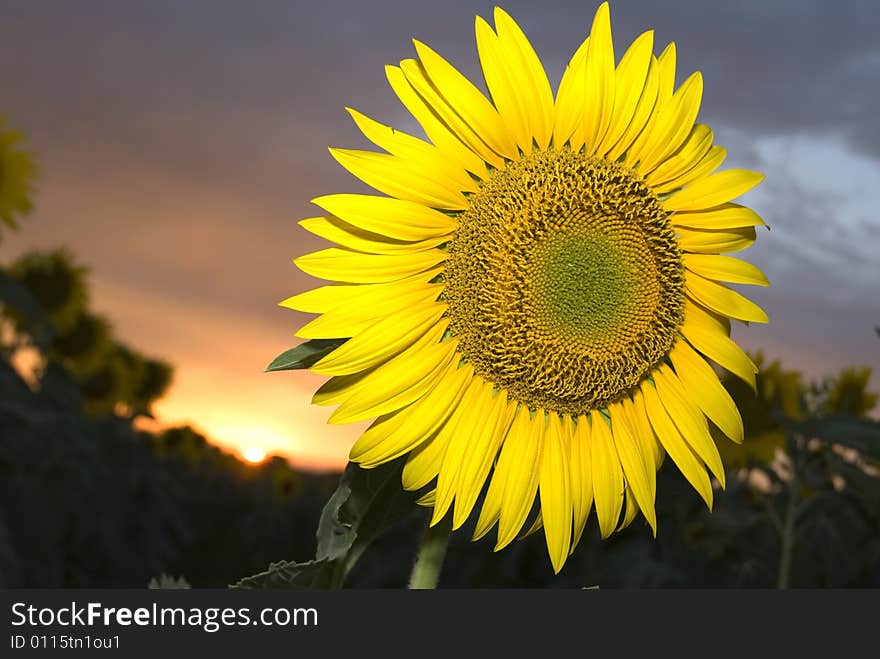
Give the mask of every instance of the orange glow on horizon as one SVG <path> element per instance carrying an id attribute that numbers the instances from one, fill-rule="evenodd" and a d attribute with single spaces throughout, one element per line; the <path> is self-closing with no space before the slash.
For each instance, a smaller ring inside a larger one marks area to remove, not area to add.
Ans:
<path id="1" fill-rule="evenodd" d="M 267 405 L 261 409 L 260 403 L 233 405 L 206 404 L 209 398 L 203 394 L 198 397 L 185 395 L 179 389 L 157 404 L 156 411 L 159 426 L 166 427 L 188 424 L 223 450 L 235 454 L 252 463 L 262 462 L 271 456 L 279 456 L 288 460 L 295 468 L 310 471 L 340 471 L 346 466 L 348 449 L 363 428 L 327 425 L 324 417 L 329 416 L 330 411 L 305 404 L 303 412 L 286 422 L 275 406 Z M 249 458 L 247 452 L 255 449 L 263 453 L 259 460 Z M 215 390 L 212 403 L 218 399 L 235 397 Z"/>
<path id="2" fill-rule="evenodd" d="M 129 286 L 109 278 L 93 277 L 95 310 L 114 318 L 119 333 L 148 354 L 167 359 L 175 368 L 172 387 L 153 407 L 155 431 L 187 424 L 224 451 L 241 456 L 244 449 L 255 445 L 268 455 L 287 459 L 296 469 L 319 472 L 340 471 L 346 466 L 349 449 L 370 422 L 340 425 L 326 423 L 333 409 L 311 405 L 312 393 L 328 378 L 305 371 L 293 373 L 266 373 L 262 370 L 271 358 L 290 346 L 281 330 L 262 319 L 230 315 L 227 308 L 206 303 L 194 307 L 174 298 L 144 289 L 131 290 Z M 151 331 L 157 317 L 174 319 L 174 331 L 166 334 Z M 216 345 L 225 346 L 222 360 L 218 360 Z M 205 341 L 205 327 L 211 327 L 211 341 Z"/>
<path id="3" fill-rule="evenodd" d="M 266 452 L 262 449 L 256 446 L 248 446 L 242 453 L 242 455 L 247 462 L 253 464 L 258 464 L 264 461 L 266 457 Z"/>

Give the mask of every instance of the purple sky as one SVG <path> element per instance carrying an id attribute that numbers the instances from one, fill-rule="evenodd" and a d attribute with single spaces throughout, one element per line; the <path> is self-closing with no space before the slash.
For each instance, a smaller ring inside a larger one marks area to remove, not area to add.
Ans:
<path id="1" fill-rule="evenodd" d="M 385 83 L 383 66 L 414 55 L 410 36 L 426 41 L 475 81 L 481 81 L 473 38 L 473 15 L 491 16 L 492 3 L 399 1 L 302 3 L 274 1 L 90 1 L 0 0 L 0 113 L 25 132 L 43 170 L 35 212 L 18 233 L 4 238 L 0 251 L 4 263 L 27 249 L 67 246 L 92 270 L 95 306 L 110 317 L 121 336 L 144 352 L 168 359 L 177 365 L 176 386 L 158 409 L 164 421 L 190 420 L 227 444 L 283 450 L 303 464 L 340 464 L 357 429 L 323 427 L 326 411 L 307 406 L 318 378 L 301 374 L 262 374 L 266 362 L 294 342 L 293 332 L 307 317 L 275 306 L 279 300 L 317 284 L 297 270 L 290 259 L 323 246 L 295 223 L 318 212 L 307 200 L 323 194 L 366 190 L 331 160 L 327 146 L 366 147 L 343 108 L 347 105 L 409 132 L 418 130 Z M 880 9 L 876 2 L 622 0 L 611 4 L 617 54 L 641 31 L 654 27 L 658 49 L 672 39 L 678 44 L 679 82 L 694 69 L 704 71 L 705 89 L 700 121 L 710 124 L 729 153 L 727 164 L 765 171 L 766 183 L 745 198 L 772 226 L 744 256 L 764 269 L 774 286 L 749 292 L 772 316 L 770 326 L 736 329 L 735 338 L 815 377 L 849 365 L 868 365 L 880 372 L 880 343 L 872 328 L 880 322 L 880 186 L 880 43 L 876 38 Z M 589 30 L 594 2 L 505 2 L 504 6 L 530 36 L 555 86 L 569 56 Z"/>

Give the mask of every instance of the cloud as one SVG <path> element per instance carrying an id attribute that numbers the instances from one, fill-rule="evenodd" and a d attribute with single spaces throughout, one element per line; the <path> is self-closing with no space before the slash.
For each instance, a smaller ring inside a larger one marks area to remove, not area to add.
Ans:
<path id="1" fill-rule="evenodd" d="M 880 391 L 880 344 L 873 329 L 880 321 L 880 299 L 877 295 L 880 267 L 875 248 L 880 222 L 873 213 L 874 200 L 869 183 L 880 179 L 880 162 L 853 152 L 842 141 L 815 137 L 784 137 L 756 141 L 754 166 L 768 173 L 768 178 L 749 198 L 749 202 L 773 228 L 768 232 L 760 231 L 757 243 L 744 254 L 744 258 L 759 265 L 768 274 L 773 286 L 768 289 L 750 289 L 746 294 L 768 310 L 772 324 L 764 327 L 753 326 L 736 332 L 736 338 L 752 349 L 760 348 L 815 377 L 829 376 L 845 365 L 868 365 L 874 370 L 871 386 Z"/>

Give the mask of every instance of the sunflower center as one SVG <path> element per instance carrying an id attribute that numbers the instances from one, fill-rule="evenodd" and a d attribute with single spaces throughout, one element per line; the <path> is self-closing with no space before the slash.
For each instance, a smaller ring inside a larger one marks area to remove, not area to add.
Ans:
<path id="1" fill-rule="evenodd" d="M 535 250 L 537 259 L 534 265 L 534 302 L 537 314 L 537 321 L 550 331 L 554 328 L 576 340 L 580 338 L 594 341 L 613 340 L 630 317 L 640 309 L 637 298 L 640 266 L 650 269 L 651 261 L 629 258 L 618 242 L 603 234 L 585 235 L 573 233 L 552 238 Z"/>
<path id="2" fill-rule="evenodd" d="M 627 168 L 565 149 L 536 152 L 492 174 L 459 219 L 459 231 L 450 243 L 443 298 L 449 305 L 450 331 L 460 339 L 460 350 L 480 375 L 507 390 L 511 397 L 533 408 L 539 407 L 565 414 L 578 414 L 602 407 L 627 395 L 670 351 L 683 315 L 683 270 L 675 234 L 657 197 Z"/>

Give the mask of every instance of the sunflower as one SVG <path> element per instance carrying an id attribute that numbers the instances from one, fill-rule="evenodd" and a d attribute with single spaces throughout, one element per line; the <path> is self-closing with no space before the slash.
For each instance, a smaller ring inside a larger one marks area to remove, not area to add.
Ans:
<path id="1" fill-rule="evenodd" d="M 656 472 L 667 453 L 711 509 L 714 476 L 723 488 L 726 476 L 708 422 L 736 443 L 743 439 L 742 419 L 708 359 L 754 385 L 756 366 L 730 338 L 730 320 L 768 322 L 763 310 L 723 283 L 769 285 L 757 267 L 720 253 L 740 250 L 754 243 L 758 214 L 731 201 L 761 182 L 762 174 L 738 169 L 716 172 L 726 155 L 707 126 L 695 122 L 703 91 L 699 71 L 675 88 L 676 51 L 673 43 L 655 57 L 652 30 L 640 35 L 616 61 L 607 2 L 597 9 L 589 36 L 572 56 L 554 97 L 542 64 L 519 26 L 501 8 L 494 11 L 495 27 L 476 18 L 476 45 L 491 100 L 430 47 L 414 40 L 417 57 L 385 69 L 392 90 L 421 126 L 429 141 L 402 133 L 349 109 L 363 135 L 385 152 L 330 149 L 343 168 L 384 195 L 334 194 L 312 200 L 326 214 L 300 222 L 307 230 L 339 245 L 295 259 L 298 267 L 309 275 L 337 282 L 287 299 L 281 305 L 319 315 L 296 333 L 303 339 L 347 339 L 310 368 L 331 378 L 313 395 L 315 405 L 338 405 L 329 422 L 341 424 L 376 418 L 351 449 L 350 459 L 367 469 L 404 456 L 403 488 L 426 491 L 420 502 L 433 507 L 432 526 L 450 514 L 454 530 L 465 524 L 485 488 L 473 536 L 477 540 L 497 526 L 496 551 L 528 529 L 543 528 L 552 566 L 558 572 L 576 545 L 594 508 L 602 538 L 631 523 L 640 511 L 656 534 Z"/>
<path id="2" fill-rule="evenodd" d="M 4 224 L 14 229 L 17 227 L 17 217 L 29 213 L 32 209 L 33 186 L 37 171 L 36 164 L 29 153 L 18 148 L 23 138 L 18 131 L 6 128 L 5 119 L 0 116 L 0 229 Z"/>

